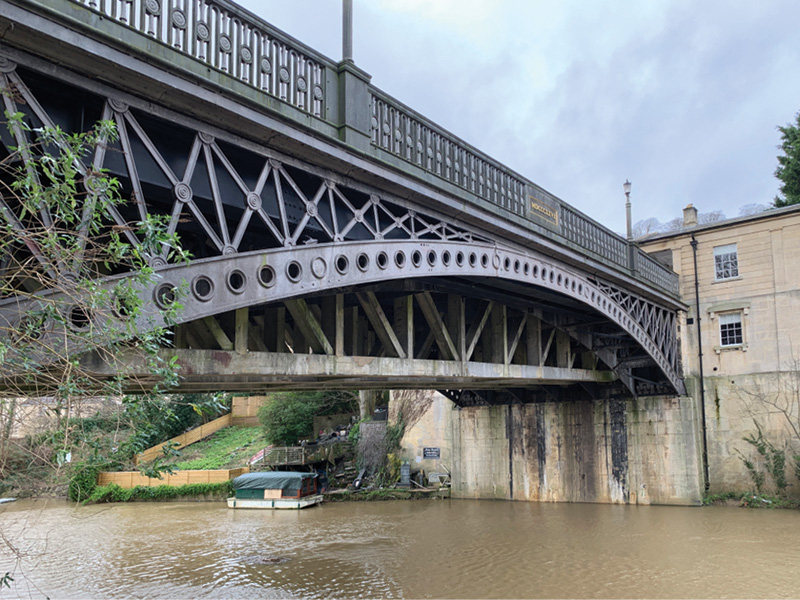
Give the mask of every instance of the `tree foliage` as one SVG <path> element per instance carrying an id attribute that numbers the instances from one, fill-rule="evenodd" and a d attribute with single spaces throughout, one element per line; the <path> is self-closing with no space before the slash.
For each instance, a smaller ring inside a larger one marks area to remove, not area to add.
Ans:
<path id="1" fill-rule="evenodd" d="M 800 203 L 800 112 L 798 112 L 793 123 L 789 123 L 784 126 L 778 126 L 782 141 L 780 147 L 782 154 L 777 157 L 778 164 L 774 175 L 782 182 L 779 189 L 782 196 L 775 196 L 774 207 L 782 207 Z"/>
<path id="2" fill-rule="evenodd" d="M 353 392 L 288 392 L 272 394 L 259 411 L 259 420 L 264 428 L 266 438 L 268 443 L 281 446 L 293 446 L 302 438 L 317 436 L 313 429 L 313 417 L 318 416 L 352 412 L 358 409 L 358 395 Z"/>
<path id="3" fill-rule="evenodd" d="M 96 377 L 80 360 L 81 355 L 93 354 L 104 363 L 115 365 L 120 350 L 132 347 L 144 354 L 155 382 L 175 383 L 176 365 L 162 361 L 156 351 L 169 339 L 168 327 L 180 305 L 176 303 L 158 312 L 138 294 L 157 277 L 148 260 L 168 246 L 174 260 L 186 259 L 174 234 L 169 233 L 163 218 L 152 216 L 120 228 L 112 216 L 122 202 L 119 182 L 104 171 L 93 167 L 94 156 L 117 136 L 113 122 L 100 122 L 87 132 L 67 133 L 57 127 L 31 128 L 20 114 L 8 115 L 8 125 L 19 145 L 0 163 L 0 321 L 0 365 L 3 375 L 3 387 L 12 395 L 51 395 L 56 401 L 58 410 L 68 409 L 69 399 L 83 396 L 120 394 L 123 380 Z M 27 308 L 22 316 L 13 307 L 25 301 Z"/>
<path id="4" fill-rule="evenodd" d="M 100 121 L 85 132 L 66 132 L 56 126 L 34 127 L 23 114 L 6 114 L 6 127 L 16 146 L 5 146 L 0 163 L 0 418 L 0 478 L 7 474 L 9 452 L 24 453 L 35 447 L 49 449 L 32 456 L 28 464 L 48 464 L 59 468 L 74 448 L 74 416 L 87 398 L 118 398 L 133 387 L 143 392 L 127 402 L 128 422 L 136 424 L 135 411 L 145 413 L 150 421 L 174 422 L 174 407 L 159 395 L 177 382 L 178 370 L 174 360 L 164 360 L 158 351 L 171 340 L 169 328 L 181 307 L 177 300 L 162 309 L 142 299 L 142 291 L 152 287 L 157 275 L 150 262 L 155 255 L 173 262 L 189 260 L 163 217 L 143 215 L 142 220 L 120 225 L 121 206 L 136 199 L 123 199 L 119 182 L 97 166 L 103 153 L 113 151 L 109 143 L 117 138 L 114 122 Z M 49 443 L 9 447 L 18 401 L 32 397 L 42 398 L 42 406 L 55 415 L 58 421 Z M 147 366 L 147 381 L 139 382 L 126 378 L 122 352 L 142 356 Z M 96 447 L 87 449 L 94 463 L 103 461 L 97 457 L 119 448 L 104 448 Z M 104 372 L 119 373 L 115 376 L 99 375 Z"/>

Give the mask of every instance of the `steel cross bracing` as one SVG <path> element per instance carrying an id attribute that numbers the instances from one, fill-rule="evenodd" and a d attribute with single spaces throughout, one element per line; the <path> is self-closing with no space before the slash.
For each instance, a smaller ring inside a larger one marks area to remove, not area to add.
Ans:
<path id="1" fill-rule="evenodd" d="M 597 357 L 590 370 L 603 363 L 633 393 L 683 392 L 678 372 L 674 314 L 650 301 L 620 290 L 540 253 L 516 248 L 375 188 L 258 145 L 209 131 L 185 117 L 170 122 L 147 111 L 148 103 L 126 102 L 81 91 L 4 61 L 0 65 L 5 109 L 23 113 L 32 127 L 60 125 L 66 128 L 91 117 L 115 121 L 120 141 L 97 146 L 91 165 L 77 165 L 87 178 L 102 167 L 118 178 L 129 203 L 113 213 L 114 220 L 133 244 L 140 243 L 127 223 L 143 220 L 149 214 L 163 215 L 196 259 L 187 266 L 166 265 L 167 249 L 150 255 L 150 264 L 159 269 L 161 280 L 154 289 L 141 291 L 158 305 L 166 305 L 183 285 L 189 289 L 176 333 L 178 345 L 225 348 L 221 331 L 212 324 L 218 316 L 253 307 L 284 307 L 291 316 L 288 329 L 277 317 L 270 321 L 264 312 L 262 330 L 289 331 L 285 348 L 276 343 L 272 352 L 289 351 L 299 359 L 311 355 L 340 356 L 346 335 L 318 337 L 326 321 L 307 307 L 307 297 L 321 297 L 320 304 L 349 301 L 367 320 L 351 315 L 357 335 L 376 336 L 369 346 L 350 345 L 349 355 L 461 363 L 459 377 L 452 369 L 440 380 L 441 386 L 471 381 L 464 368 L 474 355 L 450 347 L 458 319 L 444 325 L 443 313 L 423 288 L 415 290 L 416 323 L 429 327 L 434 344 L 399 353 L 396 308 L 384 289 L 402 281 L 413 287 L 428 281 L 432 290 L 463 289 L 464 303 L 498 296 L 497 306 L 509 306 L 504 297 L 517 297 L 517 309 L 561 332 Z M 547 353 L 539 366 L 519 356 L 519 340 L 537 338 L 528 332 L 529 316 L 520 318 L 511 337 L 514 352 L 492 352 L 490 364 L 511 366 L 515 359 L 529 366 L 546 367 Z M 69 265 L 47 265 L 56 278 L 67 278 L 82 268 L 80 255 Z M 509 380 L 553 383 L 549 378 L 518 375 L 496 379 L 492 385 L 510 387 Z M 11 227 L 25 228 L 12 206 L 4 202 L 0 209 Z M 24 306 L 7 301 L 2 305 L 3 317 L 10 321 L 24 313 Z M 4 136 L 5 145 L 13 145 L 24 132 L 16 130 Z M 239 349 L 261 351 L 258 341 L 240 342 Z M 491 342 L 496 349 L 502 326 L 495 326 Z M 240 328 L 251 319 L 239 316 Z M 334 311 L 335 324 L 344 318 Z M 298 353 L 295 339 L 304 341 Z"/>

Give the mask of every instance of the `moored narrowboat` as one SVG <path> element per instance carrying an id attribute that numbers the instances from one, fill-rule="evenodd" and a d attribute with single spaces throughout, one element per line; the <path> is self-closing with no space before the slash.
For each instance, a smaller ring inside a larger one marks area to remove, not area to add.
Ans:
<path id="1" fill-rule="evenodd" d="M 273 471 L 246 473 L 235 478 L 232 482 L 236 495 L 227 499 L 229 508 L 295 509 L 299 509 L 322 503 L 323 496 L 318 494 L 317 473 Z"/>

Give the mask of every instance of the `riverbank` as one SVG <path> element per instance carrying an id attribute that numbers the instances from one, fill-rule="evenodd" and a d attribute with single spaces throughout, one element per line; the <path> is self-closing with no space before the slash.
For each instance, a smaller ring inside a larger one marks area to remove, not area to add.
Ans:
<path id="1" fill-rule="evenodd" d="M 450 498 L 450 488 L 441 487 L 443 488 L 421 488 L 413 489 L 391 488 L 385 488 L 370 490 L 353 490 L 345 489 L 328 491 L 323 494 L 326 502 L 345 502 L 350 501 L 354 502 L 369 501 L 402 500 L 435 499 L 446 499 Z"/>

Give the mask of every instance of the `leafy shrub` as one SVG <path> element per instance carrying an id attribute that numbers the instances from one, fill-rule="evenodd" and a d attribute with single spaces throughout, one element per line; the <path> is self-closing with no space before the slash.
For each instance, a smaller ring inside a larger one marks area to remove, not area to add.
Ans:
<path id="1" fill-rule="evenodd" d="M 97 486 L 98 473 L 103 470 L 106 465 L 101 463 L 87 462 L 73 463 L 68 488 L 68 495 L 69 499 L 75 502 L 80 502 L 85 500 L 91 496 Z"/>
<path id="2" fill-rule="evenodd" d="M 286 392 L 271 395 L 268 401 L 259 409 L 258 418 L 264 429 L 266 439 L 268 443 L 280 446 L 288 446 L 295 445 L 299 439 L 306 437 L 316 437 L 313 428 L 313 420 L 315 416 L 328 415 L 353 411 L 357 406 L 358 398 L 354 392 Z"/>

